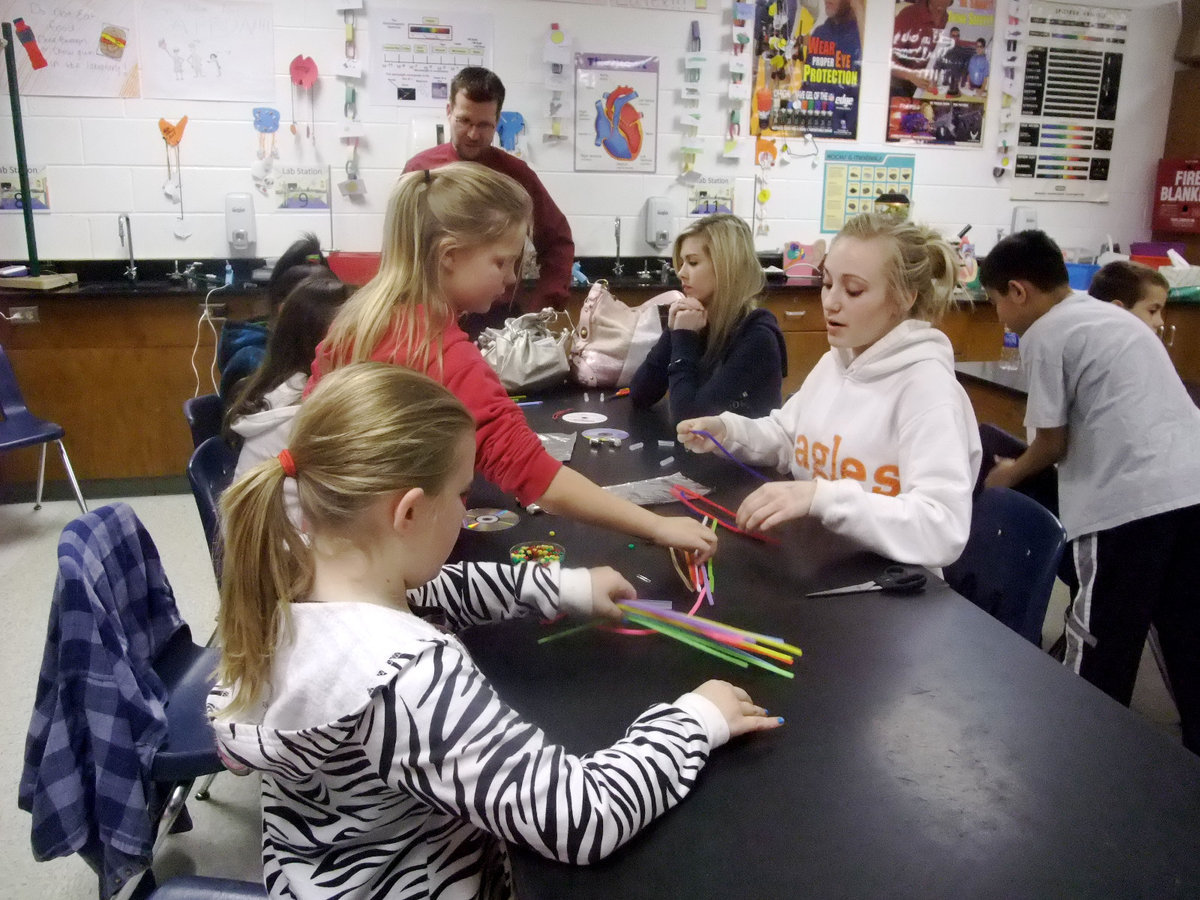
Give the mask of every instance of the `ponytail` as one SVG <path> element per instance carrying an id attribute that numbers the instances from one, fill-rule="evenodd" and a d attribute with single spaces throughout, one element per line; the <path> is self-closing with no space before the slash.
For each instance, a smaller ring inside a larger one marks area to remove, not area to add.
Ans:
<path id="1" fill-rule="evenodd" d="M 284 466 L 276 457 L 260 463 L 224 491 L 220 499 L 222 572 L 218 624 L 222 653 L 217 677 L 220 683 L 236 687 L 234 697 L 224 714 L 243 712 L 264 693 L 281 631 L 290 625 L 290 602 L 305 595 L 312 586 L 312 563 L 310 551 L 287 515 L 284 499 Z"/>

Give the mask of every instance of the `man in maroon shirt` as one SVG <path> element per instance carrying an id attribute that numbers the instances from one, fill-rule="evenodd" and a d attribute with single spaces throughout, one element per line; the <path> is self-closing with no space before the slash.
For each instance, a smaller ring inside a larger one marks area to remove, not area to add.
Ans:
<path id="1" fill-rule="evenodd" d="M 541 274 L 532 288 L 518 295 L 517 301 L 523 311 L 539 310 L 547 306 L 562 310 L 567 302 L 574 254 L 574 245 L 568 221 L 531 168 L 523 161 L 492 144 L 505 94 L 501 80 L 490 70 L 480 67 L 466 67 L 456 74 L 451 82 L 450 99 L 447 109 L 451 137 L 450 141 L 421 152 L 408 161 L 404 168 L 405 172 L 436 168 L 458 160 L 475 162 L 512 177 L 526 189 L 533 201 L 533 241 Z"/>

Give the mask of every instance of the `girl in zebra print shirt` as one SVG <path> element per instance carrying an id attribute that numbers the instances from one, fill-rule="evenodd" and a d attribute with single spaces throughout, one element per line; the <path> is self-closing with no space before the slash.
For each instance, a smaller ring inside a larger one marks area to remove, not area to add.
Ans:
<path id="1" fill-rule="evenodd" d="M 689 793 L 710 752 L 735 735 L 779 726 L 743 691 L 719 680 L 643 712 L 614 746 L 580 758 L 557 746 L 502 702 L 456 638 L 410 613 L 409 606 L 438 607 L 454 628 L 505 617 L 573 612 L 618 618 L 613 599 L 634 597 L 634 589 L 614 570 L 462 563 L 443 567 L 460 529 L 464 495 L 473 478 L 473 419 L 448 391 L 422 375 L 390 364 L 361 363 L 330 374 L 299 410 L 289 449 L 249 471 L 223 495 L 224 562 L 219 623 L 223 659 L 209 705 L 219 746 L 230 768 L 262 773 L 264 878 L 271 897 L 328 898 L 505 897 L 510 891 L 503 841 L 523 844 L 555 860 L 583 864 L 599 860 Z M 303 541 L 285 515 L 284 478 L 294 478 L 309 531 Z"/>

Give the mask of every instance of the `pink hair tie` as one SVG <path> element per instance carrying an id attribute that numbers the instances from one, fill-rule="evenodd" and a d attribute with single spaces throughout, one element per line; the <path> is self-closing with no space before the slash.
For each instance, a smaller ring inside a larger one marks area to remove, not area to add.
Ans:
<path id="1" fill-rule="evenodd" d="M 296 478 L 297 474 L 297 470 L 295 462 L 289 450 L 285 448 L 277 456 L 286 477 Z"/>

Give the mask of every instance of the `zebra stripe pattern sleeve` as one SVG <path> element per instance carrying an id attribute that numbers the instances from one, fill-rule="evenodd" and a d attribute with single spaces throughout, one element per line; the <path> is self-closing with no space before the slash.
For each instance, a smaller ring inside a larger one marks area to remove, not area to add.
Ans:
<path id="1" fill-rule="evenodd" d="M 565 607 L 584 612 L 591 610 L 590 578 L 567 578 L 578 572 L 586 575 L 586 570 L 561 569 L 557 564 L 545 566 L 534 563 L 515 565 L 464 562 L 443 566 L 440 576 L 407 593 L 409 605 L 415 608 L 437 608 L 447 616 L 451 630 L 458 631 L 470 625 L 503 619 L 530 616 L 550 619 L 556 617 Z M 576 586 L 568 591 L 568 582 Z"/>
<path id="2" fill-rule="evenodd" d="M 440 812 L 467 821 L 491 835 L 526 846 L 550 858 L 569 863 L 592 863 L 600 860 L 689 793 L 712 748 L 704 726 L 678 706 L 656 705 L 637 718 L 620 741 L 606 749 L 580 758 L 549 742 L 543 732 L 517 715 L 499 697 L 464 652 L 450 642 L 431 642 L 411 657 L 393 658 L 400 672 L 379 691 L 363 719 L 363 745 L 383 780 Z"/>

